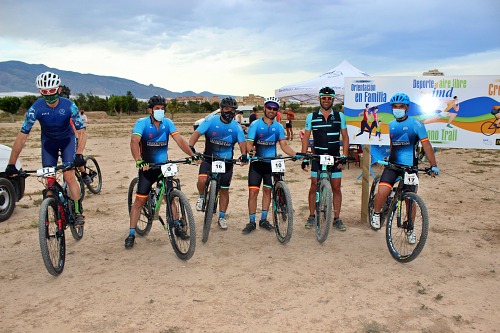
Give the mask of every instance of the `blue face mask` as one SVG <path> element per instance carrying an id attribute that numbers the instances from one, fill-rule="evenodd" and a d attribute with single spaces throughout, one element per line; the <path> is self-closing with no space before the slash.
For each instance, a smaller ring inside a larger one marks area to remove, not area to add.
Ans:
<path id="1" fill-rule="evenodd" d="M 158 110 L 153 110 L 153 116 L 156 121 L 162 121 L 164 117 L 165 111 L 166 110 L 160 109 Z"/>
<path id="2" fill-rule="evenodd" d="M 403 118 L 405 116 L 406 112 L 406 110 L 402 109 L 392 109 L 392 112 L 395 118 L 398 119 Z"/>

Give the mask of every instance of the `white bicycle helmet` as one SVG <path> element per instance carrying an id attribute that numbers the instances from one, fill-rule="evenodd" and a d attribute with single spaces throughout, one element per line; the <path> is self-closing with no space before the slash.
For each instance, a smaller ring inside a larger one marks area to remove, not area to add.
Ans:
<path id="1" fill-rule="evenodd" d="M 57 74 L 49 72 L 44 72 L 37 76 L 36 81 L 36 85 L 38 89 L 50 89 L 57 88 L 59 87 L 61 82 L 60 78 Z"/>
<path id="2" fill-rule="evenodd" d="M 266 98 L 264 102 L 264 106 L 265 105 L 268 103 L 275 103 L 279 109 L 280 104 L 280 100 L 277 98 L 272 96 L 267 98 Z"/>

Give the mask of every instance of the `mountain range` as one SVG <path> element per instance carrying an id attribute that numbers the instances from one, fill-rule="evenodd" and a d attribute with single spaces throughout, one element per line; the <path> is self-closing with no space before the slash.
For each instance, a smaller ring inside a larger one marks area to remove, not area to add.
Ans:
<path id="1" fill-rule="evenodd" d="M 49 71 L 59 74 L 63 85 L 69 87 L 72 95 L 91 93 L 96 96 L 108 96 L 113 95 L 120 96 L 125 95 L 129 90 L 136 98 L 143 99 L 147 99 L 154 95 L 158 94 L 168 98 L 195 96 L 202 96 L 210 98 L 215 95 L 224 96 L 205 91 L 198 94 L 192 91 L 177 92 L 173 92 L 164 88 L 148 85 L 141 84 L 135 81 L 123 78 L 108 76 L 102 76 L 91 74 L 85 74 L 48 67 L 42 64 L 29 64 L 19 61 L 6 61 L 0 63 L 0 92 L 2 96 L 12 92 L 33 92 L 33 94 L 38 94 L 35 84 L 36 77 L 42 72 Z"/>

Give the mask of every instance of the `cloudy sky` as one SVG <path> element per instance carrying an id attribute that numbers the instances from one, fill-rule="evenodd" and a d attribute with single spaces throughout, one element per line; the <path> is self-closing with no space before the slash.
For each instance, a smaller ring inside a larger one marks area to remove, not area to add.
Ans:
<path id="1" fill-rule="evenodd" d="M 274 95 L 274 90 L 288 84 L 309 79 L 331 69 L 345 59 L 355 66 L 373 76 L 386 75 L 421 75 L 423 71 L 436 68 L 448 75 L 500 74 L 500 1 L 496 0 L 309 0 L 305 1 L 291 0 L 246 1 L 242 0 L 204 0 L 78 1 L 1 0 L 0 21 L 0 61 L 15 60 L 83 73 L 121 77 L 179 92 L 188 90 L 237 95 L 257 94 L 264 96 Z"/>

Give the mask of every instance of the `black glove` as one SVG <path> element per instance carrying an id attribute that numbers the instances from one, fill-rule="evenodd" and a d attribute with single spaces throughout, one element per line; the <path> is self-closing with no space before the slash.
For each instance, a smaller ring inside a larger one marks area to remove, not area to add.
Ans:
<path id="1" fill-rule="evenodd" d="M 301 164 L 301 168 L 304 170 L 305 168 L 309 167 L 309 160 L 305 159 L 304 159 Z"/>
<path id="2" fill-rule="evenodd" d="M 19 174 L 19 171 L 14 164 L 8 164 L 5 170 L 6 176 L 9 177 L 13 177 L 11 176 L 15 175 Z"/>
<path id="3" fill-rule="evenodd" d="M 202 159 L 202 154 L 195 152 L 194 155 L 191 156 L 191 161 L 194 163 Z"/>
<path id="4" fill-rule="evenodd" d="M 80 167 L 85 165 L 86 163 L 85 159 L 84 159 L 82 154 L 77 154 L 76 153 L 75 158 L 73 163 L 75 167 Z"/>
<path id="5" fill-rule="evenodd" d="M 197 154 L 195 147 L 190 145 L 189 147 L 193 153 L 193 154 Z"/>
<path id="6" fill-rule="evenodd" d="M 240 162 L 243 163 L 247 163 L 249 162 L 247 154 L 242 154 L 239 159 Z"/>

